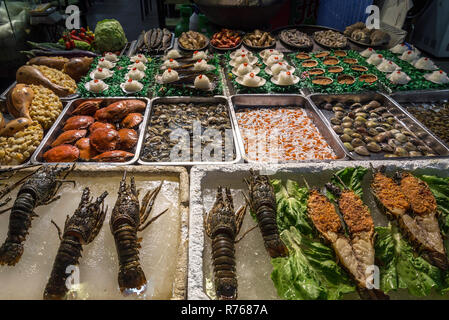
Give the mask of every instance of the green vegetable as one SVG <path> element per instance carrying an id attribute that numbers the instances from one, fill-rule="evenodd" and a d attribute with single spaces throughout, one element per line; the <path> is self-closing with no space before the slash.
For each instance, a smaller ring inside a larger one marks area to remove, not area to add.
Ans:
<path id="1" fill-rule="evenodd" d="M 333 249 L 321 243 L 317 236 L 317 232 L 307 214 L 308 188 L 302 188 L 294 181 L 288 180 L 284 186 L 280 180 L 272 180 L 271 182 L 275 190 L 277 207 L 277 224 L 281 234 L 281 238 L 289 250 L 289 257 L 272 259 L 273 270 L 271 277 L 279 296 L 284 299 L 340 299 L 343 294 L 355 291 L 354 286 L 345 272 L 338 264 Z"/>
<path id="2" fill-rule="evenodd" d="M 390 291 L 400 289 L 408 289 L 409 293 L 415 296 L 426 296 L 431 293 L 432 287 L 442 294 L 448 291 L 448 287 L 443 274 L 440 269 L 430 264 L 421 257 L 415 255 L 414 251 L 410 245 L 405 240 L 397 228 L 390 225 L 389 227 L 376 227 L 377 236 L 375 244 L 376 259 L 380 262 L 380 277 L 381 289 L 387 293 Z"/>
<path id="3" fill-rule="evenodd" d="M 286 182 L 286 186 L 282 185 L 282 180 L 272 180 L 271 182 L 275 191 L 277 207 L 277 224 L 280 232 L 288 229 L 292 226 L 298 229 L 303 234 L 309 236 L 314 234 L 314 228 L 307 214 L 307 206 L 308 192 L 307 188 L 300 188 L 296 182 L 289 180 Z"/>
<path id="4" fill-rule="evenodd" d="M 363 193 L 362 184 L 363 179 L 368 170 L 367 168 L 359 167 L 348 167 L 337 172 L 335 175 L 339 177 L 343 182 L 345 186 L 351 190 L 361 198 L 363 197 Z M 338 178 L 337 179 L 334 175 L 331 179 L 331 183 L 337 186 L 342 189 L 344 189 L 344 187 Z M 335 196 L 331 193 L 327 191 L 327 195 L 330 200 L 334 201 L 336 200 Z"/>
<path id="5" fill-rule="evenodd" d="M 346 274 L 338 265 L 332 249 L 320 243 L 302 235 L 296 228 L 292 227 L 281 232 L 281 238 L 288 248 L 290 255 L 286 258 L 278 258 L 272 259 L 273 270 L 271 278 L 277 290 L 279 296 L 284 299 L 293 300 L 302 299 L 300 300 L 322 299 L 335 300 L 341 298 L 343 294 L 354 292 L 355 288 Z"/>
<path id="6" fill-rule="evenodd" d="M 121 25 L 117 20 L 113 19 L 106 19 L 97 23 L 94 33 L 95 37 L 94 45 L 95 49 L 102 53 L 107 52 L 121 51 L 124 48 L 128 41 Z"/>

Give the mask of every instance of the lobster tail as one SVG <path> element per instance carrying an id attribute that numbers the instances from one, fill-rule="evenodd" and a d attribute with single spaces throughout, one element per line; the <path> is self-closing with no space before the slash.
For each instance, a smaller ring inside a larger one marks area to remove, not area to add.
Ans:
<path id="1" fill-rule="evenodd" d="M 20 259 L 24 250 L 22 243 L 25 241 L 28 231 L 31 226 L 31 222 L 34 215 L 33 211 L 36 203 L 35 198 L 31 194 L 24 192 L 19 194 L 11 210 L 8 235 L 6 241 L 0 249 L 0 265 L 5 265 L 14 266 Z"/>
<path id="2" fill-rule="evenodd" d="M 222 234 L 217 234 L 212 241 L 212 252 L 215 280 L 215 285 L 217 297 L 221 300 L 232 300 L 237 298 L 237 281 L 236 272 L 235 249 L 234 241 L 228 234 L 224 233 Z"/>
<path id="3" fill-rule="evenodd" d="M 20 243 L 14 243 L 10 242 L 7 240 L 2 246 L 0 249 L 0 265 L 5 265 L 14 266 L 20 259 L 23 253 L 24 249 L 22 244 Z"/>
<path id="4" fill-rule="evenodd" d="M 118 276 L 118 281 L 120 289 L 122 292 L 128 289 L 133 289 L 131 288 L 139 289 L 146 285 L 147 280 L 143 271 L 140 265 L 131 265 L 129 266 L 125 266 L 120 268 Z"/>

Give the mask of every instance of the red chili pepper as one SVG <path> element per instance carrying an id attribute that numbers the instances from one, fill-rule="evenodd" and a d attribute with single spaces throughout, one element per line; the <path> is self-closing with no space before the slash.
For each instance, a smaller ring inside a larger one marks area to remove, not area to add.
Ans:
<path id="1" fill-rule="evenodd" d="M 69 50 L 71 49 L 71 45 L 69 41 L 66 41 L 65 44 L 66 49 Z"/>
<path id="2" fill-rule="evenodd" d="M 80 38 L 85 39 L 86 39 L 86 34 L 83 32 L 82 31 L 79 35 Z"/>
<path id="3" fill-rule="evenodd" d="M 83 34 L 84 33 L 86 32 L 86 29 L 83 27 L 81 27 L 80 30 Z"/>
<path id="4" fill-rule="evenodd" d="M 77 40 L 81 41 L 83 40 L 79 37 L 75 35 L 71 35 L 71 37 L 73 40 Z"/>

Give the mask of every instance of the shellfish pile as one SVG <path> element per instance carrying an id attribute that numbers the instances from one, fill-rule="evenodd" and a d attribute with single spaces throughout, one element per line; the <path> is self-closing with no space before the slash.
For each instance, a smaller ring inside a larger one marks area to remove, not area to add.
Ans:
<path id="1" fill-rule="evenodd" d="M 196 161 L 204 161 L 204 152 L 209 149 L 208 154 L 212 159 L 211 161 L 218 161 L 215 152 L 221 152 L 219 161 L 229 160 L 229 157 L 235 158 L 234 149 L 228 150 L 225 144 L 228 137 L 232 139 L 232 135 L 228 134 L 232 128 L 226 105 L 219 103 L 202 103 L 198 104 L 192 103 L 180 103 L 176 104 L 157 104 L 152 107 L 152 113 L 149 119 L 140 157 L 143 160 L 149 162 Z M 218 137 L 211 134 L 213 129 L 217 130 L 213 133 L 220 136 Z M 198 144 L 195 144 L 198 138 L 202 141 Z M 233 141 L 229 141 L 231 146 Z"/>
<path id="2" fill-rule="evenodd" d="M 354 152 L 358 155 L 368 157 L 377 154 L 383 154 L 384 158 L 403 157 L 411 157 L 436 156 L 433 150 L 421 140 L 426 134 L 425 132 L 412 132 L 404 127 L 389 110 L 378 101 L 373 100 L 363 104 L 359 103 L 345 104 L 340 102 L 334 103 L 323 103 L 320 108 L 333 112 L 333 116 L 330 120 L 333 130 L 337 133 L 349 152 Z"/>

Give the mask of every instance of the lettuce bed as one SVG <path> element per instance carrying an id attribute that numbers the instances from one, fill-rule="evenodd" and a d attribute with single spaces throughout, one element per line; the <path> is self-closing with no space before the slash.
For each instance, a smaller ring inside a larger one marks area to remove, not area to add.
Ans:
<path id="1" fill-rule="evenodd" d="M 187 87 L 175 87 L 168 84 L 161 84 L 154 82 L 153 95 L 154 97 L 177 96 L 206 96 L 223 95 L 223 80 L 220 72 L 219 71 L 219 59 L 217 54 L 214 54 L 212 59 L 209 60 L 208 63 L 215 66 L 217 68 L 213 72 L 217 78 L 217 85 L 213 91 L 209 92 Z M 155 70 L 154 75 L 158 74 L 162 62 L 160 59 L 155 66 Z"/>
<path id="2" fill-rule="evenodd" d="M 283 299 L 295 300 L 300 299 L 341 299 L 344 295 L 355 291 L 355 286 L 347 274 L 338 264 L 333 249 L 321 241 L 315 228 L 307 215 L 307 209 L 308 189 L 299 187 L 297 183 L 288 179 L 284 185 L 281 180 L 271 180 L 276 194 L 277 212 L 277 223 L 282 239 L 289 249 L 290 257 L 272 259 L 273 270 L 271 278 L 279 296 Z M 412 296 L 423 297 L 428 296 L 434 291 L 442 295 L 449 291 L 449 276 L 438 268 L 433 266 L 417 254 L 399 230 L 396 224 L 391 224 L 386 227 L 375 227 L 377 235 L 375 242 L 376 262 L 380 271 L 380 289 L 386 293 L 400 289 L 406 289 Z M 433 176 L 421 176 L 420 178 L 427 182 L 437 200 L 440 217 L 439 221 L 442 233 L 446 238 L 449 232 L 449 178 L 441 178 Z M 343 169 L 335 174 L 341 179 L 334 177 L 330 181 L 340 187 L 344 187 L 341 182 L 363 198 L 362 182 L 368 169 L 360 167 Z M 330 200 L 335 200 L 332 195 L 328 194 Z"/>
<path id="3" fill-rule="evenodd" d="M 125 56 L 120 56 L 116 66 L 111 70 L 115 72 L 112 77 L 104 80 L 105 83 L 109 85 L 109 88 L 105 91 L 98 93 L 89 92 L 85 87 L 86 83 L 92 80 L 90 77 L 90 73 L 97 68 L 98 62 L 101 57 L 95 58 L 91 68 L 88 73 L 78 84 L 78 89 L 80 94 L 83 98 L 106 97 L 137 96 L 135 97 L 147 97 L 154 81 L 154 76 L 155 60 L 148 57 L 148 63 L 146 64 L 147 68 L 145 72 L 145 77 L 138 81 L 143 84 L 143 88 L 140 92 L 128 95 L 120 89 L 120 84 L 126 81 L 126 75 L 128 71 L 128 66 L 132 64 L 131 60 Z"/>
<path id="4" fill-rule="evenodd" d="M 265 72 L 265 65 L 263 62 L 261 57 L 257 53 L 253 53 L 258 59 L 257 65 L 261 70 L 258 76 L 266 80 L 266 82 L 263 86 L 255 88 L 248 87 L 240 85 L 235 79 L 236 77 L 232 72 L 232 66 L 229 65 L 230 60 L 231 60 L 229 51 L 224 54 L 224 63 L 223 68 L 230 82 L 234 88 L 235 94 L 250 94 L 273 93 L 284 94 L 293 93 L 300 94 L 300 91 L 303 86 L 301 81 L 294 85 L 286 86 L 280 86 L 275 84 L 271 82 L 271 76 Z M 294 73 L 297 76 L 301 76 L 296 69 Z"/>
<path id="5" fill-rule="evenodd" d="M 296 53 L 288 55 L 289 57 L 294 63 L 301 77 L 303 83 L 302 87 L 306 87 L 315 93 L 327 93 L 331 94 L 348 93 L 368 91 L 377 91 L 385 78 L 384 74 L 380 72 L 374 67 L 366 62 L 366 60 L 358 52 L 348 49 L 346 57 L 335 57 L 341 61 L 335 66 L 341 66 L 344 70 L 340 73 L 330 73 L 328 70 L 329 67 L 323 63 L 324 58 L 316 58 L 315 53 L 309 53 L 311 59 L 315 60 L 319 63 L 316 67 L 310 68 L 303 67 L 301 63 L 304 61 L 296 57 Z M 334 80 L 332 84 L 325 86 L 312 83 L 312 77 L 309 76 L 307 72 L 311 69 L 315 69 L 316 68 L 322 69 L 326 72 L 320 76 L 328 77 Z M 344 58 L 352 58 L 357 59 L 358 63 L 357 64 L 367 67 L 369 71 L 363 72 L 359 72 L 351 70 L 351 65 L 343 62 Z M 337 81 L 338 76 L 344 74 L 353 76 L 356 80 L 352 85 L 345 84 L 339 84 Z M 364 82 L 358 80 L 358 77 L 363 74 L 372 74 L 378 77 L 377 82 L 371 84 Z M 330 50 L 330 56 L 334 56 L 334 50 Z"/>
<path id="6" fill-rule="evenodd" d="M 436 90 L 449 89 L 449 84 L 436 84 L 425 79 L 424 76 L 426 74 L 432 73 L 433 71 L 420 70 L 416 68 L 408 62 L 402 60 L 395 54 L 387 50 L 381 50 L 377 52 L 383 55 L 387 59 L 392 61 L 398 65 L 411 79 L 409 83 L 405 85 L 396 85 L 392 83 L 387 79 L 383 83 L 393 91 L 400 91 L 423 90 Z"/>

